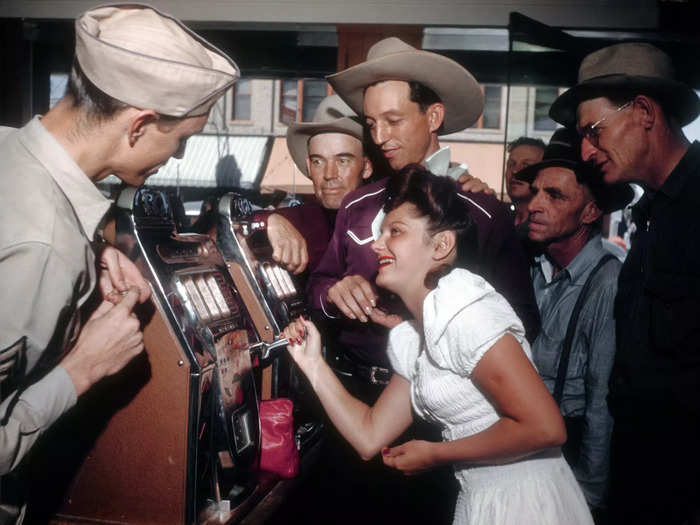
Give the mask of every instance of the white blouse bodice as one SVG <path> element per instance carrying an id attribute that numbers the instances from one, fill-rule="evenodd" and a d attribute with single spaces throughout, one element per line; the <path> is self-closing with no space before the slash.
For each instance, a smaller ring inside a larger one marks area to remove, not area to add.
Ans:
<path id="1" fill-rule="evenodd" d="M 507 301 L 482 278 L 463 269 L 454 269 L 440 280 L 436 289 L 428 294 L 423 307 L 424 333 L 420 334 L 414 321 L 407 321 L 394 328 L 390 333 L 388 354 L 395 372 L 407 379 L 411 384 L 412 405 L 420 417 L 441 425 L 444 440 L 454 440 L 480 432 L 498 420 L 496 410 L 471 381 L 471 376 L 480 359 L 506 333 L 512 334 L 523 347 L 527 355 L 531 359 L 530 351 L 522 324 Z"/>

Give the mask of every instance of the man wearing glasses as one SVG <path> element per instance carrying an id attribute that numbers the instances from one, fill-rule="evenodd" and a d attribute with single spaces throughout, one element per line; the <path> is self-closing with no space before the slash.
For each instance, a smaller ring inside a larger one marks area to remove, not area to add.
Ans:
<path id="1" fill-rule="evenodd" d="M 581 157 L 601 169 L 605 183 L 638 182 L 646 192 L 633 211 L 636 230 L 629 253 L 620 274 L 615 309 L 617 336 L 617 351 L 610 382 L 609 405 L 614 421 L 611 449 L 611 479 L 610 508 L 612 523 L 698 523 L 700 519 L 700 327 L 700 245 L 696 242 L 700 227 L 697 211 L 700 207 L 700 143 L 689 143 L 681 129 L 700 114 L 700 99 L 691 88 L 675 80 L 670 57 L 652 45 L 637 43 L 624 43 L 601 49 L 584 58 L 579 70 L 579 83 L 556 100 L 549 115 L 559 123 L 577 127 L 582 138 Z"/>

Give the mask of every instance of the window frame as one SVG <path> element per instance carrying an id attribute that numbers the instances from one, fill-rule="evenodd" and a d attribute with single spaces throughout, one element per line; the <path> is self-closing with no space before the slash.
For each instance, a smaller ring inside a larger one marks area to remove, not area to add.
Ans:
<path id="1" fill-rule="evenodd" d="M 324 97 L 331 94 L 331 88 L 329 83 L 323 78 L 298 78 L 296 87 L 296 99 L 297 103 L 295 120 L 288 122 L 283 119 L 284 109 L 284 103 L 285 97 L 284 92 L 284 82 L 295 79 L 280 79 L 279 86 L 278 122 L 283 125 L 288 125 L 293 122 L 304 122 L 302 119 L 305 101 L 304 96 L 305 86 L 305 82 L 309 80 L 314 81 L 321 81 L 325 82 L 325 93 Z"/>

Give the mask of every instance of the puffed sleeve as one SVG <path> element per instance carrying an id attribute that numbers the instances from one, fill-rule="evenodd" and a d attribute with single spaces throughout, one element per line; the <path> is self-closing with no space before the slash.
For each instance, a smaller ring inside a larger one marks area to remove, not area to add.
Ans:
<path id="1" fill-rule="evenodd" d="M 409 321 L 405 321 L 392 329 L 389 333 L 387 352 L 389 360 L 394 372 L 408 380 L 411 381 L 420 347 L 420 336 L 414 325 Z"/>
<path id="2" fill-rule="evenodd" d="M 527 346 L 523 325 L 506 300 L 495 291 L 490 291 L 477 300 L 463 307 L 445 324 L 443 329 L 426 336 L 426 350 L 433 361 L 441 368 L 447 369 L 461 376 L 470 377 L 478 363 L 490 348 L 507 333 L 513 334 L 520 344 Z"/>

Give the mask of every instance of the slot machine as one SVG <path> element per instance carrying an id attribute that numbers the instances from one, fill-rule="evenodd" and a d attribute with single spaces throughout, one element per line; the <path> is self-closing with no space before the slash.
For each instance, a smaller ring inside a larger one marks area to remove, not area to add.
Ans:
<path id="1" fill-rule="evenodd" d="M 152 287 L 151 312 L 138 312 L 143 319 L 145 352 L 124 370 L 80 399 L 74 415 L 61 425 L 70 427 L 71 438 L 61 443 L 66 456 L 70 447 L 87 450 L 70 469 L 70 478 L 53 519 L 56 523 L 80 523 L 84 522 L 190 524 L 237 523 L 252 513 L 284 481 L 257 468 L 260 454 L 260 425 L 257 406 L 263 390 L 274 391 L 262 373 L 287 344 L 279 335 L 282 310 L 289 315 L 303 307 L 298 296 L 290 301 L 288 285 L 276 271 L 257 272 L 233 247 L 234 238 L 223 231 L 231 222 L 227 215 L 221 218 L 217 242 L 210 235 L 177 232 L 170 199 L 162 192 L 146 188 L 128 188 L 118 198 L 115 245 L 135 262 Z M 284 291 L 282 301 L 272 302 L 269 290 Z M 296 437 L 312 433 L 312 426 L 303 426 Z M 256 276 L 267 275 L 264 289 Z"/>
<path id="2" fill-rule="evenodd" d="M 269 345 L 268 349 L 274 352 L 279 346 L 275 342 L 281 340 L 281 330 L 292 320 L 307 313 L 304 297 L 296 280 L 287 270 L 272 260 L 272 253 L 263 222 L 255 220 L 250 202 L 240 195 L 230 193 L 221 197 L 217 204 L 218 218 L 215 237 L 232 279 L 244 299 L 261 340 Z M 288 361 L 274 360 L 270 368 L 264 370 L 263 397 L 284 395 L 293 396 L 295 392 L 295 378 L 288 365 Z"/>

